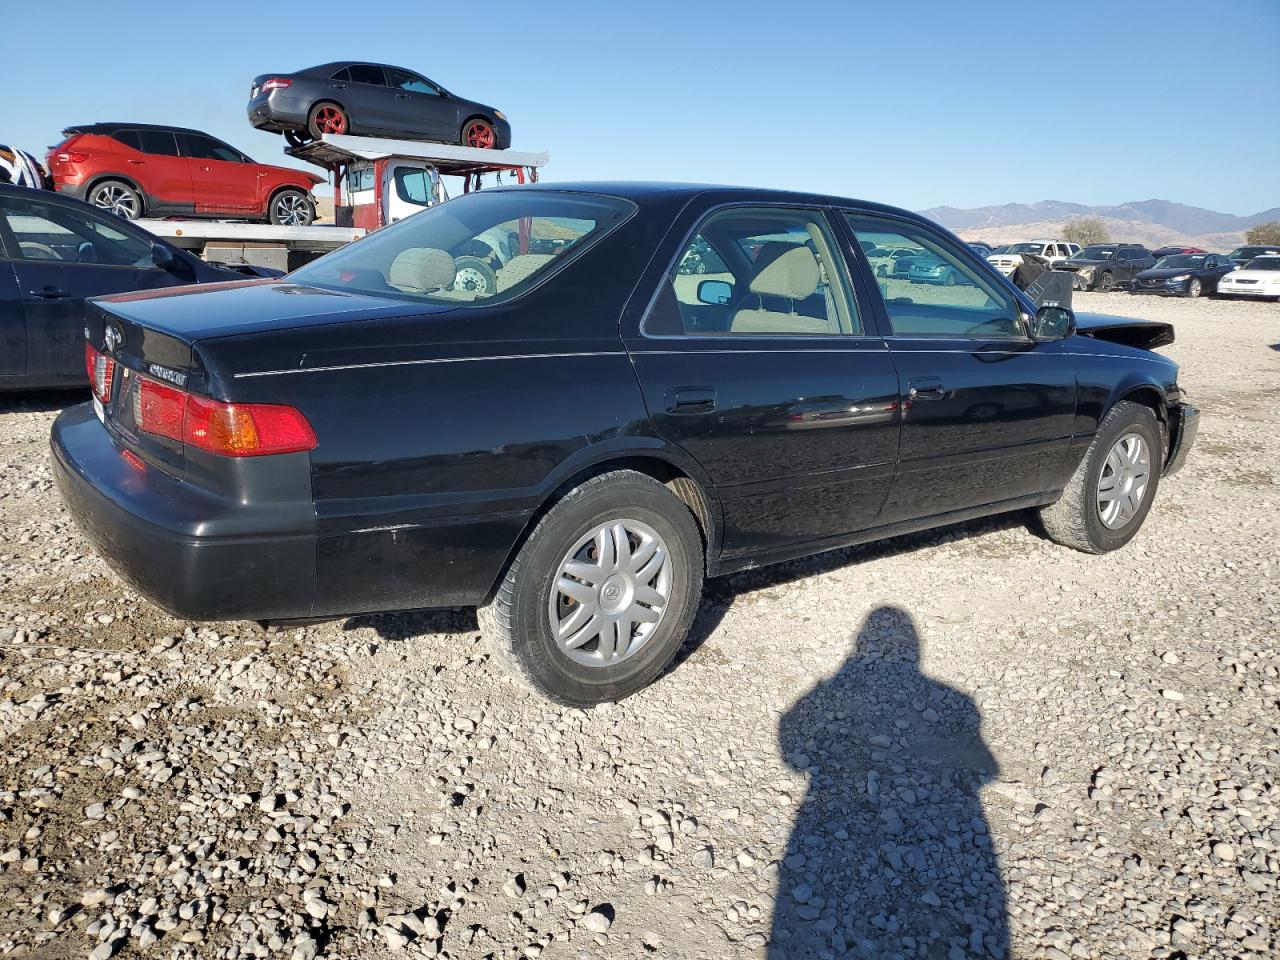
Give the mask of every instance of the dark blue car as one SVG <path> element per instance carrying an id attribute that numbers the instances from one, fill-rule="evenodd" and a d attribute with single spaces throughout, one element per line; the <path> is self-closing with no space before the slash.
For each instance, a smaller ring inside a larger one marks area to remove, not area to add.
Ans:
<path id="1" fill-rule="evenodd" d="M 1130 289 L 1133 294 L 1156 294 L 1182 296 L 1193 298 L 1215 293 L 1220 279 L 1237 268 L 1226 255 L 1202 254 L 1178 254 L 1162 257 L 1153 268 L 1138 272 Z"/>
<path id="2" fill-rule="evenodd" d="M 1176 364 L 1150 349 L 1173 340 L 1168 324 L 1076 315 L 1061 306 L 1037 307 L 948 231 L 904 210 L 838 197 L 741 188 L 608 183 L 482 190 L 422 212 L 313 262 L 280 281 L 99 299 L 87 322 L 95 401 L 63 412 L 52 430 L 54 475 L 68 508 L 99 551 L 145 595 L 184 618 L 289 620 L 438 606 L 476 606 L 496 662 L 558 702 L 587 704 L 624 697 L 660 675 L 684 640 L 700 602 L 703 578 L 988 514 L 1034 508 L 1051 539 L 1093 554 L 1120 548 L 1139 532 L 1161 481 L 1184 463 L 1199 421 L 1179 386 Z M 965 278 L 953 286 L 873 275 L 864 247 L 923 249 Z M 483 291 L 456 281 L 472 240 L 498 231 L 516 244 Z"/>
<path id="3" fill-rule="evenodd" d="M 250 276 L 278 276 L 281 272 L 259 268 L 231 268 L 210 264 L 149 234 L 134 224 L 69 196 L 0 184 L 0 391 L 85 385 L 85 300 L 94 296 L 190 284 L 237 280 Z"/>

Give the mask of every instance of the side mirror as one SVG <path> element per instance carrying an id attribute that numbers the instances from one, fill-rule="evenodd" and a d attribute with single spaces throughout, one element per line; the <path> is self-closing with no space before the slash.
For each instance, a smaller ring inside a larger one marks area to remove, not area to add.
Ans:
<path id="1" fill-rule="evenodd" d="M 1054 305 L 1046 305 L 1039 308 L 1031 323 L 1031 338 L 1037 342 L 1049 342 L 1068 338 L 1076 332 L 1077 324 L 1073 311 L 1068 308 Z"/>
<path id="2" fill-rule="evenodd" d="M 155 242 L 151 248 L 151 257 L 153 264 L 158 268 L 170 272 L 177 272 L 179 265 L 179 261 L 171 248 Z"/>
<path id="3" fill-rule="evenodd" d="M 699 283 L 697 290 L 697 298 L 700 303 L 711 305 L 727 305 L 731 302 L 734 288 L 732 284 L 726 281 L 716 280 L 704 280 Z"/>

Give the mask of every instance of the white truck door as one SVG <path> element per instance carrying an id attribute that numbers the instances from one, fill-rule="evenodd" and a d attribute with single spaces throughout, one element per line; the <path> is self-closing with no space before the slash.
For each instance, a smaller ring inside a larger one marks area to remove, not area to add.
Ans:
<path id="1" fill-rule="evenodd" d="M 391 223 L 420 211 L 436 203 L 438 174 L 436 170 L 419 162 L 391 159 L 385 165 L 383 194 L 386 199 L 386 222 Z"/>

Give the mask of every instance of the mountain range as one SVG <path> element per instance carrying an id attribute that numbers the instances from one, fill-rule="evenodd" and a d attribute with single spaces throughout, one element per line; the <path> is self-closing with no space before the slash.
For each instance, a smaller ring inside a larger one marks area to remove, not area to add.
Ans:
<path id="1" fill-rule="evenodd" d="M 966 209 L 942 206 L 920 212 L 969 240 L 1008 242 L 1060 236 L 1064 223 L 1086 216 L 1097 217 L 1103 221 L 1113 241 L 1141 242 L 1151 246 L 1182 243 L 1212 250 L 1229 248 L 1244 243 L 1244 231 L 1256 225 L 1280 220 L 1280 206 L 1248 216 L 1233 215 L 1166 200 L 1153 199 L 1108 206 L 1093 206 L 1070 202 L 1050 200 L 1029 204 L 1014 203 Z"/>

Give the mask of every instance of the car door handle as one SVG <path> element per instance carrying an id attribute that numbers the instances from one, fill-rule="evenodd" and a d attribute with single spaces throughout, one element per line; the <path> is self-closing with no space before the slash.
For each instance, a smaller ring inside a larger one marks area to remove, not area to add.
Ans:
<path id="1" fill-rule="evenodd" d="M 137 159 L 129 159 L 128 162 L 135 165 L 141 165 L 145 164 L 145 160 Z"/>
<path id="2" fill-rule="evenodd" d="M 58 287 L 50 285 L 38 290 L 28 291 L 29 295 L 42 299 L 54 300 L 57 299 L 67 299 L 70 295 Z"/>
<path id="3" fill-rule="evenodd" d="M 330 83 L 329 86 L 333 89 L 346 89 L 346 84 L 342 83 Z"/>
<path id="4" fill-rule="evenodd" d="M 700 414 L 713 412 L 716 408 L 716 394 L 714 390 L 709 388 L 695 388 L 691 387 L 674 389 L 668 392 L 666 399 L 666 410 L 672 414 Z"/>
<path id="5" fill-rule="evenodd" d="M 409 99 L 410 94 L 404 93 L 398 93 L 394 95 L 398 99 Z"/>
<path id="6" fill-rule="evenodd" d="M 939 378 L 921 378 L 911 382 L 908 392 L 909 398 L 913 400 L 931 400 L 942 399 L 947 395 Z"/>

